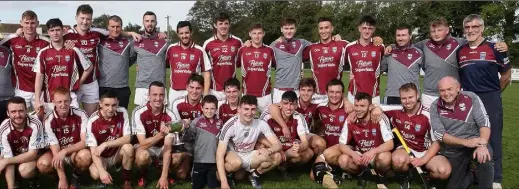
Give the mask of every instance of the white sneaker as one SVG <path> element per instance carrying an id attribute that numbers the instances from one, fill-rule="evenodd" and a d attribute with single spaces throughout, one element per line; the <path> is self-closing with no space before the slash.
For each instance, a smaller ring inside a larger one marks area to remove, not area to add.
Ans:
<path id="1" fill-rule="evenodd" d="M 493 189 L 502 189 L 501 183 L 494 182 L 493 185 Z"/>

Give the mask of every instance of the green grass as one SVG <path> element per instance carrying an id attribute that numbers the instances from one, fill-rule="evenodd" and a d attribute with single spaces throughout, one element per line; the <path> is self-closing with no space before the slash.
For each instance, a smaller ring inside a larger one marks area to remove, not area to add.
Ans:
<path id="1" fill-rule="evenodd" d="M 519 161 L 519 149 L 518 151 L 519 141 L 516 137 L 519 135 L 519 130 L 512 125 L 519 122 L 518 114 L 519 110 L 519 97 L 515 96 L 519 93 L 519 83 L 515 83 L 511 86 L 503 93 L 504 119 L 503 142 L 503 173 L 504 177 L 503 184 L 503 188 L 519 188 L 519 164 L 516 163 Z M 263 188 L 320 188 L 320 186 L 310 180 L 308 176 L 309 171 L 309 167 L 305 166 L 290 174 L 294 180 L 284 180 L 282 176 L 276 170 L 268 173 L 262 177 Z M 159 173 L 152 169 L 149 175 L 154 179 L 149 181 L 148 188 L 155 188 Z M 120 188 L 122 182 L 120 178 L 120 172 L 115 173 L 111 172 L 115 183 L 114 187 L 107 188 Z M 340 188 L 355 188 L 356 184 L 356 180 L 351 181 L 346 181 L 341 184 Z M 48 177 L 44 177 L 43 188 L 48 188 L 55 187 Z M 134 86 L 135 80 L 135 67 L 130 68 L 130 85 Z M 249 182 L 245 180 L 238 182 L 238 188 L 252 188 Z M 382 98 L 386 84 L 386 76 L 382 76 L 381 81 L 381 96 Z M 175 184 L 174 188 L 192 188 L 188 181 L 176 186 Z M 133 104 L 134 95 L 133 92 L 130 99 L 129 112 L 133 110 L 135 106 Z M 134 186 L 137 186 L 137 170 L 133 170 Z M 397 182 L 391 180 L 389 188 L 398 188 Z M 346 86 L 348 83 L 348 77 L 346 73 L 343 80 Z M 0 181 L 0 188 L 6 187 L 5 181 Z M 377 188 L 372 181 L 368 185 L 369 188 Z M 420 186 L 416 185 L 412 188 L 417 188 Z M 309 73 L 307 70 L 306 74 L 308 77 Z M 131 90 L 134 91 L 133 86 Z"/>

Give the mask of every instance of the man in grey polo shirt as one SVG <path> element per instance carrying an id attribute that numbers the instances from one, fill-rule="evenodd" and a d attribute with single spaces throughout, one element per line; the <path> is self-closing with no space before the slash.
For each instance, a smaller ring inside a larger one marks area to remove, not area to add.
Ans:
<path id="1" fill-rule="evenodd" d="M 460 91 L 460 84 L 454 77 L 446 76 L 439 81 L 438 85 L 440 97 L 431 104 L 430 111 L 430 118 L 435 137 L 442 143 L 441 153 L 449 160 L 453 170 L 446 187 L 449 188 L 469 188 L 477 178 L 478 184 L 478 188 L 492 188 L 494 171 L 492 157 L 492 149 L 488 142 L 490 135 L 490 121 L 482 102 L 476 94 L 466 91 Z"/>
<path id="2" fill-rule="evenodd" d="M 99 96 L 110 90 L 115 91 L 119 100 L 119 106 L 123 107 L 127 109 L 131 92 L 128 83 L 129 68 L 135 61 L 135 57 L 130 57 L 133 50 L 133 41 L 127 38 L 121 36 L 122 28 L 122 19 L 116 15 L 109 16 L 108 27 L 109 34 L 108 37 L 101 40 L 99 49 L 100 61 L 99 67 L 100 71 L 99 84 Z M 133 61 L 129 60 L 133 58 Z"/>
<path id="3" fill-rule="evenodd" d="M 14 96 L 14 89 L 11 80 L 11 67 L 10 63 L 11 59 L 11 54 L 8 48 L 4 47 L 5 46 L 0 46 L 0 101 L 0 122 L 7 118 L 7 108 L 6 106 L 9 99 Z"/>

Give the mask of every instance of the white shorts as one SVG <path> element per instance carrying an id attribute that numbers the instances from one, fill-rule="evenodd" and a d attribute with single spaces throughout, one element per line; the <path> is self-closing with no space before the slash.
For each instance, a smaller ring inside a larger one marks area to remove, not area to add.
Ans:
<path id="1" fill-rule="evenodd" d="M 14 90 L 15 96 L 16 96 L 24 98 L 26 103 L 26 107 L 29 108 L 34 108 L 35 98 L 35 93 L 33 92 L 27 92 L 22 90 L 16 89 Z"/>
<path id="2" fill-rule="evenodd" d="M 381 96 L 374 96 L 376 97 L 372 97 L 372 104 L 381 104 L 380 97 Z M 348 101 L 352 104 L 354 104 L 354 100 L 355 96 L 350 92 L 348 92 L 348 96 L 347 97 Z"/>
<path id="3" fill-rule="evenodd" d="M 219 100 L 217 101 L 222 101 L 226 99 L 225 92 L 223 91 L 215 91 L 217 90 L 210 89 L 210 90 L 209 94 L 213 95 Z"/>
<path id="4" fill-rule="evenodd" d="M 94 82 L 88 84 L 84 84 L 80 86 L 80 88 L 77 92 L 77 101 L 80 102 L 93 104 L 94 103 L 98 103 L 99 101 L 99 88 L 98 81 L 94 81 Z"/>
<path id="5" fill-rule="evenodd" d="M 252 153 L 253 154 L 256 150 L 252 150 L 254 151 L 246 152 L 234 152 L 240 157 L 241 161 L 241 167 L 247 171 L 247 172 L 251 170 Z"/>
<path id="6" fill-rule="evenodd" d="M 328 96 L 325 94 L 321 94 L 323 95 L 315 93 L 314 93 L 312 97 L 312 102 L 310 103 L 314 104 L 318 104 L 327 103 L 328 101 Z"/>
<path id="7" fill-rule="evenodd" d="M 260 113 L 267 109 L 268 109 L 268 108 L 272 103 L 272 98 L 270 94 L 262 97 L 257 97 L 258 103 L 258 109 L 260 112 Z"/>
<path id="8" fill-rule="evenodd" d="M 428 109 L 429 109 L 431 105 L 435 100 L 439 98 L 438 96 L 429 95 L 422 93 L 420 101 L 421 101 L 422 105 Z"/>
<path id="9" fill-rule="evenodd" d="M 188 94 L 187 90 L 178 90 L 178 91 L 171 88 L 169 89 L 168 98 L 168 108 L 171 110 L 173 110 L 173 105 L 174 101 L 181 97 L 186 95 Z"/>
<path id="10" fill-rule="evenodd" d="M 136 88 L 135 90 L 134 103 L 135 105 L 140 106 L 145 105 L 148 101 L 148 92 L 149 90 L 145 88 Z"/>
<path id="11" fill-rule="evenodd" d="M 409 149 L 416 158 L 421 158 L 426 154 L 427 150 L 422 152 L 418 152 L 410 148 Z M 399 146 L 395 149 L 404 149 L 404 148 L 403 146 Z"/>
<path id="12" fill-rule="evenodd" d="M 284 90 L 279 90 L 281 89 L 274 88 L 273 90 L 272 97 L 273 103 L 278 103 L 282 100 L 282 96 L 284 92 L 287 92 Z M 299 93 L 297 89 L 294 89 L 294 93 L 295 91 L 298 97 L 299 95 Z"/>

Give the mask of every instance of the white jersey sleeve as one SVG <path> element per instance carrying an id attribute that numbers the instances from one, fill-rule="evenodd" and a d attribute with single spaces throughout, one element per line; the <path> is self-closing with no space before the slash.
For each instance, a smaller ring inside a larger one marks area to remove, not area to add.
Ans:
<path id="1" fill-rule="evenodd" d="M 3 158 L 10 158 L 14 156 L 14 155 L 11 148 L 7 137 L 11 130 L 9 128 L 2 133 L 1 151 L 1 155 L 2 153 Z"/>
<path id="2" fill-rule="evenodd" d="M 196 48 L 202 52 L 202 56 L 200 60 L 200 65 L 203 65 L 205 69 L 201 70 L 202 72 L 206 72 L 212 70 L 211 61 L 210 63 L 209 57 L 206 51 L 201 47 L 197 45 L 195 45 L 195 49 Z"/>
<path id="3" fill-rule="evenodd" d="M 349 135 L 348 121 L 345 121 L 343 125 L 343 126 L 339 139 L 339 143 L 342 144 L 347 144 L 349 141 L 348 135 Z"/>
<path id="4" fill-rule="evenodd" d="M 266 137 L 268 137 L 274 135 L 274 134 L 270 127 L 266 122 L 262 120 L 258 120 L 258 128 L 261 133 Z"/>
<path id="5" fill-rule="evenodd" d="M 92 64 L 88 58 L 86 58 L 86 56 L 81 52 L 79 48 L 74 47 L 73 49 L 75 52 L 80 62 L 79 62 L 84 70 L 88 69 Z"/>
<path id="6" fill-rule="evenodd" d="M 99 118 L 99 116 L 95 114 L 98 112 L 96 112 L 88 119 L 86 127 L 87 132 L 86 139 L 86 146 L 91 147 L 93 147 L 98 146 L 97 141 L 92 131 L 93 122 Z"/>
<path id="7" fill-rule="evenodd" d="M 131 127 L 129 123 L 129 117 L 126 109 L 122 107 L 119 107 L 118 110 L 119 112 L 123 113 L 124 122 L 123 127 L 123 136 L 129 135 L 133 134 L 131 132 Z"/>
<path id="8" fill-rule="evenodd" d="M 305 120 L 301 114 L 294 114 L 293 116 L 294 118 L 297 122 L 297 134 L 300 135 L 304 134 L 308 134 L 309 132 L 308 126 Z"/>
<path id="9" fill-rule="evenodd" d="M 141 119 L 141 114 L 147 109 L 146 106 L 139 106 L 133 110 L 132 117 L 132 127 L 133 133 L 131 134 L 144 135 L 145 135 L 145 129 Z"/>
<path id="10" fill-rule="evenodd" d="M 390 122 L 388 117 L 384 115 L 382 115 L 381 118 L 380 122 L 379 120 L 380 129 L 384 142 L 386 142 L 393 139 L 393 135 L 390 126 Z"/>
<path id="11" fill-rule="evenodd" d="M 43 148 L 46 146 L 44 139 L 43 132 L 43 126 L 41 122 L 35 118 L 30 118 L 30 122 L 29 126 L 32 130 L 31 136 L 30 137 L 28 146 L 28 150 L 35 150 Z"/>
<path id="12" fill-rule="evenodd" d="M 260 115 L 259 119 L 264 121 L 266 122 L 270 120 L 271 118 L 272 120 L 272 116 L 269 112 L 267 108 L 266 110 L 263 111 Z"/>
<path id="13" fill-rule="evenodd" d="M 218 139 L 219 141 L 227 144 L 234 136 L 235 134 L 235 130 L 237 126 L 235 126 L 235 124 L 238 120 L 237 117 L 233 117 L 228 121 L 226 122 L 220 131 L 218 135 Z"/>
<path id="14" fill-rule="evenodd" d="M 402 105 L 379 105 L 379 106 L 382 110 L 383 111 L 401 110 L 403 109 Z"/>
<path id="15" fill-rule="evenodd" d="M 46 142 L 49 145 L 54 145 L 59 144 L 59 143 L 56 136 L 51 127 L 51 123 L 55 116 L 51 115 L 44 121 L 45 135 L 44 133 Z"/>
<path id="16" fill-rule="evenodd" d="M 73 107 L 71 107 L 76 115 L 80 116 L 81 120 L 81 129 L 80 134 L 83 134 L 87 132 L 87 127 L 88 117 L 85 111 L 81 110 L 82 109 L 77 109 Z"/>
<path id="17" fill-rule="evenodd" d="M 98 32 L 99 33 L 105 36 L 108 36 L 109 35 L 109 31 L 105 29 L 101 28 L 92 27 L 91 29 L 90 27 L 90 31 Z"/>

